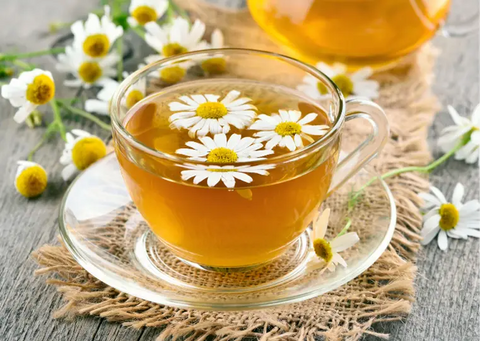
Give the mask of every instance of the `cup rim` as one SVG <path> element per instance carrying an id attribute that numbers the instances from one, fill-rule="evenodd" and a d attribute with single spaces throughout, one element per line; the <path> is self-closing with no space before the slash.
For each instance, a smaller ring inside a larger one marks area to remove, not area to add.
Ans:
<path id="1" fill-rule="evenodd" d="M 245 162 L 236 162 L 232 165 L 240 165 L 276 164 L 295 159 L 295 160 L 304 155 L 320 149 L 329 144 L 339 132 L 342 125 L 345 120 L 345 100 L 342 92 L 337 86 L 327 75 L 316 68 L 310 65 L 288 56 L 278 53 L 254 49 L 242 48 L 220 48 L 216 49 L 211 49 L 197 50 L 158 60 L 143 67 L 132 73 L 122 81 L 113 94 L 110 107 L 110 114 L 112 130 L 116 133 L 120 134 L 127 142 L 133 144 L 134 147 L 154 157 L 182 164 L 188 163 L 190 164 L 211 166 L 219 164 L 202 161 L 192 160 L 185 157 L 162 152 L 148 146 L 138 140 L 127 130 L 119 119 L 118 114 L 122 99 L 130 86 L 136 82 L 142 77 L 147 77 L 152 70 L 150 69 L 157 69 L 164 64 L 168 65 L 181 62 L 217 54 L 245 54 L 249 55 L 253 54 L 265 57 L 273 57 L 281 61 L 289 64 L 306 72 L 324 83 L 330 89 L 335 101 L 338 103 L 338 112 L 332 128 L 323 136 L 318 140 L 300 149 L 280 155 L 269 157 L 268 159 Z"/>

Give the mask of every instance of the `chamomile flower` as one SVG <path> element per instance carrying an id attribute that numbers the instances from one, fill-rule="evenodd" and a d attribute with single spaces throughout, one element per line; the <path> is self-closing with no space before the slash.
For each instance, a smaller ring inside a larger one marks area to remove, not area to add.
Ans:
<path id="1" fill-rule="evenodd" d="M 22 195 L 28 198 L 35 197 L 43 193 L 47 185 L 48 179 L 47 173 L 44 168 L 40 165 L 34 162 L 26 161 L 18 161 L 18 166 L 15 178 L 15 186 L 18 192 Z"/>
<path id="2" fill-rule="evenodd" d="M 9 100 L 12 106 L 19 107 L 18 111 L 14 114 L 14 120 L 18 123 L 24 122 L 31 113 L 39 106 L 47 103 L 54 98 L 55 92 L 55 85 L 51 72 L 39 69 L 35 69 L 31 71 L 26 71 L 20 74 L 19 78 L 13 78 L 10 83 L 2 86 L 1 91 L 2 97 Z"/>
<path id="3" fill-rule="evenodd" d="M 378 91 L 379 85 L 376 81 L 368 79 L 373 73 L 372 69 L 368 67 L 359 70 L 353 73 L 348 73 L 346 68 L 343 64 L 335 63 L 333 67 L 321 62 L 316 65 L 317 69 L 329 77 L 337 86 L 342 92 L 345 98 L 348 98 L 353 96 L 360 97 L 365 97 L 370 99 L 374 99 L 378 97 Z M 328 90 L 324 84 L 311 75 L 306 75 L 303 80 L 303 84 L 296 86 L 298 90 L 303 92 L 311 98 L 318 101 L 328 95 Z"/>
<path id="4" fill-rule="evenodd" d="M 308 135 L 323 136 L 330 128 L 326 125 L 309 125 L 309 123 L 315 120 L 318 115 L 314 113 L 307 114 L 305 117 L 301 118 L 302 112 L 295 110 L 279 110 L 279 114 L 272 114 L 271 116 L 263 114 L 259 115 L 258 119 L 247 129 L 260 131 L 254 134 L 259 142 L 268 141 L 265 148 L 271 149 L 276 146 L 285 147 L 292 151 L 303 147 L 303 139 L 311 142 L 315 141 Z"/>
<path id="5" fill-rule="evenodd" d="M 87 57 L 81 52 L 69 46 L 67 46 L 64 54 L 59 54 L 58 59 L 57 70 L 70 73 L 76 78 L 73 80 L 67 80 L 63 83 L 68 86 L 77 87 L 82 86 L 85 88 L 89 88 L 92 86 L 102 86 L 111 81 L 110 77 L 116 76 L 116 71 L 115 64 L 119 61 L 120 57 L 115 53 L 111 53 L 100 59 L 92 59 Z"/>
<path id="6" fill-rule="evenodd" d="M 311 271 L 318 268 L 326 263 L 326 268 L 331 271 L 335 270 L 338 263 L 344 267 L 347 267 L 347 264 L 343 258 L 339 253 L 355 245 L 360 240 L 356 232 L 349 232 L 337 237 L 330 241 L 324 238 L 327 230 L 330 211 L 328 207 L 318 217 L 313 223 L 312 231 L 311 235 L 313 253 L 307 265 L 307 271 Z"/>
<path id="7" fill-rule="evenodd" d="M 226 71 L 226 64 L 227 62 L 223 54 L 216 54 L 208 58 L 202 60 L 200 64 L 201 68 L 208 74 L 220 74 Z M 222 33 L 219 29 L 215 29 L 211 36 L 211 40 L 210 44 L 208 44 L 207 48 L 219 49 L 224 47 L 224 38 Z"/>
<path id="8" fill-rule="evenodd" d="M 265 159 L 264 156 L 273 154 L 273 150 L 262 150 L 263 146 L 261 143 L 255 143 L 255 139 L 250 137 L 242 137 L 238 134 L 233 134 L 227 139 L 226 135 L 222 133 L 214 135 L 213 139 L 207 136 L 199 138 L 201 143 L 190 141 L 185 144 L 191 148 L 182 148 L 177 150 L 176 153 L 187 156 L 190 160 L 204 161 L 212 163 L 225 163 L 229 164 L 237 162 L 244 162 L 261 160 Z"/>
<path id="9" fill-rule="evenodd" d="M 172 102 L 168 104 L 171 112 L 178 112 L 168 117 L 172 128 L 181 128 L 188 129 L 190 137 L 200 136 L 204 136 L 209 133 L 213 134 L 226 133 L 230 132 L 230 124 L 239 129 L 247 127 L 253 120 L 256 115 L 256 106 L 247 103 L 252 99 L 245 97 L 240 97 L 240 92 L 232 89 L 219 103 L 218 100 L 220 96 L 211 94 L 200 94 L 178 97 L 183 102 Z"/>
<path id="10" fill-rule="evenodd" d="M 185 61 L 167 67 L 163 67 L 158 70 L 154 71 L 149 74 L 150 77 L 158 79 L 168 84 L 174 84 L 180 82 L 185 76 L 189 68 L 195 64 L 191 61 Z M 150 64 L 159 60 L 163 59 L 163 56 L 156 54 L 158 55 L 150 55 L 145 58 L 145 63 Z M 139 68 L 146 66 L 144 64 L 140 64 Z"/>
<path id="11" fill-rule="evenodd" d="M 421 236 L 423 237 L 422 244 L 427 245 L 438 235 L 437 242 L 440 249 L 444 251 L 448 249 L 448 237 L 457 239 L 461 238 L 466 239 L 470 236 L 480 238 L 480 204 L 478 200 L 472 200 L 465 203 L 461 203 L 464 193 L 464 186 L 458 182 L 455 188 L 450 202 L 447 201 L 444 195 L 438 188 L 431 186 L 430 189 L 433 194 L 427 193 L 420 193 L 419 195 L 425 202 L 424 209 L 428 210 L 423 219 L 424 221 Z"/>
<path id="12" fill-rule="evenodd" d="M 268 170 L 274 168 L 274 165 L 240 166 L 232 166 L 234 165 L 221 166 L 213 165 L 209 166 L 201 165 L 186 164 L 180 166 L 188 169 L 181 172 L 181 176 L 182 180 L 187 181 L 193 177 L 193 184 L 198 184 L 206 179 L 208 187 L 215 187 L 221 180 L 227 188 L 234 188 L 236 180 L 239 180 L 246 183 L 251 183 L 254 179 L 248 174 L 255 174 L 265 176 L 269 174 Z"/>
<path id="13" fill-rule="evenodd" d="M 116 39 L 123 35 L 123 28 L 113 23 L 110 14 L 110 6 L 105 6 L 105 13 L 101 19 L 95 14 L 90 13 L 84 24 L 81 20 L 72 23 L 71 30 L 74 36 L 73 47 L 77 50 L 82 52 L 87 56 L 91 58 L 101 58 L 107 55 Z"/>
<path id="14" fill-rule="evenodd" d="M 147 23 L 157 21 L 166 11 L 168 7 L 168 0 L 132 0 L 130 4 L 129 11 L 130 15 L 127 20 L 128 24 L 133 27 L 140 25 L 142 26 Z"/>
<path id="15" fill-rule="evenodd" d="M 66 181 L 70 179 L 77 171 L 81 171 L 87 168 L 92 164 L 106 155 L 106 145 L 101 139 L 85 131 L 77 129 L 73 129 L 70 133 L 67 133 L 67 141 L 62 155 L 60 159 L 60 163 L 66 166 L 62 171 L 62 178 Z"/>
<path id="16" fill-rule="evenodd" d="M 161 58 L 165 58 L 174 56 L 191 51 L 203 49 L 207 46 L 206 42 L 202 41 L 201 40 L 205 31 L 205 24 L 197 19 L 190 29 L 188 21 L 180 17 L 174 19 L 172 24 L 165 25 L 161 27 L 155 22 L 150 22 L 144 25 L 146 31 L 145 40 L 153 49 L 157 51 Z"/>
<path id="17" fill-rule="evenodd" d="M 478 104 L 471 115 L 471 119 L 460 116 L 456 110 L 452 106 L 448 106 L 448 110 L 455 124 L 455 125 L 444 128 L 441 133 L 438 143 L 443 152 L 447 152 L 453 149 L 458 144 L 467 139 L 467 143 L 455 153 L 455 159 L 460 160 L 464 160 L 468 163 L 473 163 L 480 159 L 480 104 Z"/>

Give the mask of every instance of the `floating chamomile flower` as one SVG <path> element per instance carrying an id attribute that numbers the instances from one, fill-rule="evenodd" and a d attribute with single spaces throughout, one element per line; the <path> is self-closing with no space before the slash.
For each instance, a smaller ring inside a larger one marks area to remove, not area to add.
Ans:
<path id="1" fill-rule="evenodd" d="M 165 67 L 159 68 L 161 69 L 149 73 L 149 77 L 156 78 L 168 84 L 174 84 L 180 82 L 185 76 L 189 68 L 195 64 L 191 61 L 184 61 L 186 62 L 181 62 Z M 158 61 L 164 58 L 160 55 L 150 55 L 145 58 L 145 62 L 148 64 Z M 140 64 L 139 67 L 140 69 L 146 65 Z"/>
<path id="2" fill-rule="evenodd" d="M 166 11 L 169 5 L 167 0 L 132 0 L 130 4 L 129 11 L 130 15 L 127 20 L 128 24 L 133 27 L 140 25 L 142 26 L 147 23 L 157 21 Z"/>
<path id="3" fill-rule="evenodd" d="M 423 228 L 420 235 L 423 237 L 422 244 L 426 245 L 432 241 L 438 233 L 437 243 L 440 249 L 444 251 L 448 249 L 448 237 L 459 239 L 459 238 L 466 239 L 470 236 L 480 238 L 480 211 L 480 204 L 478 200 L 472 200 L 462 204 L 461 200 L 464 194 L 464 188 L 462 184 L 458 183 L 455 188 L 453 193 L 451 202 L 448 202 L 443 194 L 438 188 L 431 186 L 430 189 L 433 194 L 427 193 L 420 193 L 419 195 L 425 202 L 424 209 L 429 211 L 425 214 Z"/>
<path id="4" fill-rule="evenodd" d="M 212 56 L 203 60 L 200 65 L 205 72 L 209 74 L 220 74 L 226 71 L 226 60 L 223 54 L 216 54 Z M 222 33 L 219 29 L 215 29 L 211 36 L 211 42 L 208 46 L 208 48 L 218 49 L 224 47 L 224 38 Z"/>
<path id="5" fill-rule="evenodd" d="M 190 29 L 188 21 L 179 17 L 174 20 L 172 24 L 168 24 L 161 27 L 155 22 L 150 22 L 144 25 L 146 31 L 145 40 L 151 47 L 157 51 L 161 58 L 165 58 L 174 56 L 191 51 L 203 49 L 207 47 L 207 43 L 201 40 L 205 31 L 205 24 L 197 19 Z"/>
<path id="6" fill-rule="evenodd" d="M 273 154 L 273 150 L 262 150 L 263 146 L 261 143 L 255 143 L 255 139 L 250 137 L 242 137 L 238 134 L 233 134 L 227 139 L 226 135 L 222 133 L 214 135 L 213 139 L 207 136 L 199 138 L 202 143 L 190 141 L 185 144 L 192 149 L 182 148 L 177 150 L 176 153 L 187 156 L 192 160 L 203 161 L 214 163 L 225 163 L 229 164 L 237 162 L 246 162 L 250 161 L 265 160 L 264 156 Z"/>
<path id="7" fill-rule="evenodd" d="M 101 19 L 95 14 L 90 13 L 84 24 L 81 20 L 72 23 L 71 30 L 74 36 L 73 46 L 76 50 L 81 51 L 87 56 L 93 58 L 101 58 L 107 55 L 116 39 L 123 35 L 123 28 L 114 24 L 110 16 L 110 7 L 105 5 L 105 13 Z"/>
<path id="8" fill-rule="evenodd" d="M 14 116 L 14 120 L 18 123 L 24 122 L 31 113 L 35 110 L 37 106 L 45 104 L 54 98 L 55 92 L 55 85 L 51 72 L 38 69 L 33 69 L 35 70 L 22 72 L 18 78 L 13 78 L 10 83 L 2 86 L 1 91 L 2 97 L 9 100 L 12 106 L 16 107 L 20 107 Z"/>
<path id="9" fill-rule="evenodd" d="M 106 145 L 101 139 L 85 131 L 77 129 L 73 129 L 71 133 L 67 133 L 67 141 L 62 155 L 60 159 L 60 163 L 66 166 L 62 171 L 62 178 L 66 181 L 70 179 L 77 171 L 81 171 L 87 168 L 92 164 L 102 158 L 106 155 Z"/>
<path id="10" fill-rule="evenodd" d="M 464 146 L 459 149 L 455 154 L 455 159 L 460 160 L 464 160 L 468 163 L 473 163 L 480 159 L 480 104 L 478 104 L 471 115 L 471 119 L 460 116 L 456 110 L 452 106 L 448 106 L 448 110 L 455 124 L 455 125 L 444 128 L 441 133 L 438 143 L 442 150 L 442 151 L 447 152 L 453 149 L 457 145 L 462 142 L 466 142 Z"/>
<path id="11" fill-rule="evenodd" d="M 213 165 L 209 166 L 201 165 L 186 164 L 180 166 L 188 169 L 181 172 L 181 176 L 182 180 L 186 181 L 193 178 L 193 184 L 198 184 L 206 179 L 208 187 L 215 187 L 221 180 L 227 188 L 234 188 L 236 179 L 237 179 L 246 183 L 250 183 L 254 180 L 249 174 L 256 174 L 266 176 L 269 174 L 268 170 L 274 168 L 274 165 L 238 166 L 229 165 L 225 166 L 221 166 Z"/>
<path id="12" fill-rule="evenodd" d="M 349 232 L 337 237 L 330 241 L 326 240 L 325 235 L 327 230 L 330 211 L 328 207 L 318 217 L 313 223 L 311 238 L 312 242 L 312 246 L 314 253 L 307 264 L 307 272 L 314 270 L 325 264 L 328 270 L 333 271 L 337 268 L 335 266 L 339 264 L 347 268 L 347 264 L 339 252 L 343 251 L 351 247 L 359 241 L 358 233 L 354 232 Z"/>
<path id="13" fill-rule="evenodd" d="M 368 67 L 363 68 L 353 73 L 348 73 L 346 67 L 342 64 L 336 63 L 331 67 L 324 63 L 320 62 L 315 67 L 329 77 L 337 86 L 342 92 L 345 98 L 348 98 L 353 96 L 374 99 L 378 97 L 378 91 L 379 85 L 376 81 L 368 79 L 373 73 L 372 69 Z M 296 86 L 298 90 L 303 92 L 311 98 L 317 100 L 325 98 L 328 94 L 328 90 L 325 85 L 312 75 L 306 75 L 303 80 L 303 84 Z"/>
<path id="14" fill-rule="evenodd" d="M 272 114 L 271 116 L 263 114 L 259 115 L 258 118 L 248 129 L 261 131 L 254 134 L 259 142 L 268 141 L 265 148 L 271 149 L 278 145 L 281 147 L 287 147 L 291 152 L 303 146 L 303 139 L 313 142 L 314 140 L 308 135 L 323 136 L 330 128 L 326 125 L 308 125 L 308 123 L 314 121 L 318 115 L 313 112 L 300 119 L 302 112 L 295 110 L 279 110 L 279 114 Z"/>
<path id="15" fill-rule="evenodd" d="M 110 77 L 116 76 L 116 70 L 115 65 L 121 58 L 115 53 L 111 53 L 100 59 L 93 59 L 86 57 L 83 53 L 68 46 L 67 46 L 64 54 L 59 54 L 58 59 L 57 70 L 73 74 L 76 79 L 72 80 L 67 80 L 63 83 L 68 86 L 76 87 L 81 86 L 88 88 L 95 85 L 102 86 L 111 81 Z"/>
<path id="16" fill-rule="evenodd" d="M 44 168 L 40 165 L 34 162 L 26 161 L 18 161 L 18 167 L 15 179 L 15 186 L 18 192 L 22 195 L 28 198 L 35 197 L 43 193 L 47 185 L 48 179 L 47 173 Z"/>
<path id="17" fill-rule="evenodd" d="M 218 103 L 219 95 L 207 94 L 203 95 L 199 94 L 179 97 L 184 103 L 178 102 L 173 102 L 169 103 L 169 107 L 172 112 L 179 112 L 170 116 L 171 127 L 179 129 L 181 128 L 188 129 L 190 137 L 200 136 L 204 136 L 209 133 L 216 134 L 230 132 L 230 124 L 239 129 L 247 127 L 253 120 L 256 115 L 256 106 L 247 103 L 252 99 L 245 97 L 238 98 L 241 92 L 232 90 Z"/>

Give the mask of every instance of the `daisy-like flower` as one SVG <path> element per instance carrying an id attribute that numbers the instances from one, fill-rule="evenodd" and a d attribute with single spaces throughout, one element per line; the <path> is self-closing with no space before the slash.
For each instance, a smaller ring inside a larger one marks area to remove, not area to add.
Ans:
<path id="1" fill-rule="evenodd" d="M 311 143 L 315 141 L 308 135 L 323 136 L 330 128 L 326 125 L 309 125 L 307 124 L 315 120 L 318 115 L 313 112 L 300 119 L 302 112 L 295 110 L 279 110 L 279 114 L 272 114 L 271 116 L 263 114 L 259 115 L 258 119 L 247 129 L 260 131 L 253 135 L 257 137 L 259 142 L 268 141 L 265 148 L 271 149 L 278 145 L 281 147 L 287 147 L 291 152 L 303 146 L 303 138 Z"/>
<path id="2" fill-rule="evenodd" d="M 247 103 L 252 99 L 245 97 L 239 98 L 241 92 L 232 90 L 218 103 L 219 95 L 207 94 L 203 95 L 199 94 L 179 97 L 184 103 L 178 102 L 172 102 L 168 104 L 171 112 L 178 112 L 168 117 L 172 128 L 183 128 L 189 130 L 189 135 L 193 138 L 196 134 L 203 137 L 209 133 L 215 134 L 224 133 L 228 133 L 231 125 L 239 129 L 243 129 L 251 123 L 256 115 L 256 106 Z"/>
<path id="3" fill-rule="evenodd" d="M 222 133 L 214 135 L 213 139 L 207 136 L 199 138 L 202 143 L 191 141 L 186 143 L 187 146 L 192 148 L 181 148 L 176 151 L 177 154 L 188 156 L 190 160 L 204 161 L 212 163 L 225 163 L 229 164 L 237 162 L 244 162 L 261 160 L 265 159 L 264 156 L 273 154 L 273 150 L 261 150 L 264 146 L 260 143 L 255 143 L 255 138 L 247 137 L 242 138 L 240 134 L 233 134 L 227 139 L 226 135 Z"/>
<path id="4" fill-rule="evenodd" d="M 191 51 L 203 49 L 207 46 L 206 42 L 201 41 L 205 31 L 205 24 L 197 19 L 190 29 L 188 21 L 178 16 L 171 25 L 165 25 L 161 27 L 155 22 L 150 22 L 144 25 L 146 31 L 145 40 L 151 47 L 157 51 L 161 58 L 165 58 L 174 56 Z"/>
<path id="5" fill-rule="evenodd" d="M 226 71 L 226 60 L 222 54 L 216 54 L 203 60 L 200 65 L 203 70 L 207 73 L 212 74 L 220 74 Z M 224 47 L 224 38 L 222 33 L 219 29 L 215 29 L 211 36 L 211 43 L 206 47 L 209 48 L 218 49 Z"/>
<path id="6" fill-rule="evenodd" d="M 43 193 L 47 185 L 48 179 L 47 173 L 44 168 L 40 165 L 34 162 L 26 161 L 18 161 L 18 166 L 15 179 L 15 186 L 18 192 L 22 195 L 28 198 L 35 197 Z"/>
<path id="7" fill-rule="evenodd" d="M 158 70 L 154 71 L 149 74 L 150 77 L 156 78 L 168 84 L 174 84 L 180 82 L 185 76 L 189 68 L 195 64 L 191 61 L 185 61 L 167 67 L 163 67 Z M 164 58 L 160 55 L 150 55 L 145 58 L 145 63 L 150 64 Z M 141 68 L 145 66 L 144 64 L 141 64 L 137 67 Z"/>
<path id="8" fill-rule="evenodd" d="M 62 178 L 66 181 L 70 179 L 74 174 L 87 168 L 92 164 L 106 155 L 106 145 L 101 139 L 85 131 L 77 129 L 73 129 L 70 133 L 67 133 L 67 141 L 62 155 L 60 159 L 60 163 L 66 166 L 62 171 Z"/>
<path id="9" fill-rule="evenodd" d="M 372 69 L 368 67 L 360 69 L 354 73 L 348 73 L 345 65 L 337 63 L 330 67 L 330 66 L 324 63 L 320 62 L 315 67 L 329 77 L 337 86 L 342 92 L 345 98 L 353 96 L 364 97 L 374 99 L 378 97 L 378 91 L 379 85 L 376 81 L 368 79 L 373 73 Z M 328 90 L 324 84 L 311 75 L 306 75 L 303 80 L 303 84 L 296 86 L 298 90 L 303 92 L 311 98 L 315 100 L 319 100 L 328 96 Z"/>
<path id="10" fill-rule="evenodd" d="M 14 114 L 14 120 L 18 123 L 24 122 L 31 113 L 39 106 L 47 103 L 54 98 L 55 92 L 55 85 L 51 72 L 38 69 L 34 69 L 34 70 L 21 73 L 18 79 L 14 78 L 9 82 L 11 83 L 2 86 L 1 91 L 2 97 L 9 100 L 12 106 L 19 107 L 18 111 Z"/>
<path id="11" fill-rule="evenodd" d="M 448 237 L 459 239 L 459 238 L 466 239 L 470 236 L 478 238 L 480 237 L 480 204 L 478 200 L 472 200 L 465 203 L 461 203 L 464 193 L 464 186 L 458 182 L 453 193 L 451 202 L 448 202 L 443 194 L 438 188 L 431 186 L 430 189 L 433 194 L 427 193 L 420 193 L 419 195 L 425 202 L 424 209 L 429 211 L 425 214 L 423 228 L 420 235 L 423 237 L 422 244 L 426 245 L 432 241 L 438 233 L 437 243 L 440 249 L 444 251 L 448 249 Z"/>
<path id="12" fill-rule="evenodd" d="M 201 165 L 186 164 L 180 166 L 188 169 L 181 172 L 181 176 L 182 180 L 186 181 L 193 178 L 193 184 L 198 184 L 206 179 L 208 187 L 215 187 L 221 180 L 227 188 L 234 188 L 236 179 L 246 183 L 251 183 L 254 179 L 248 174 L 256 174 L 266 176 L 269 174 L 268 170 L 274 168 L 274 165 L 240 166 L 235 166 L 231 165 L 223 166 L 219 166 L 213 165 L 209 166 Z"/>
<path id="13" fill-rule="evenodd" d="M 335 270 L 338 263 L 344 267 L 347 267 L 347 264 L 343 258 L 339 253 L 355 245 L 360 240 L 356 232 L 349 232 L 337 237 L 330 241 L 325 239 L 325 235 L 327 230 L 330 213 L 330 209 L 326 208 L 313 223 L 311 237 L 313 250 L 315 254 L 309 261 L 307 265 L 307 271 L 311 271 L 318 268 L 326 263 L 326 268 L 331 271 Z"/>
<path id="14" fill-rule="evenodd" d="M 111 81 L 110 77 L 116 76 L 116 71 L 115 64 L 119 61 L 120 57 L 115 53 L 111 53 L 100 59 L 92 59 L 87 57 L 81 52 L 69 46 L 67 46 L 64 54 L 59 54 L 58 59 L 57 70 L 71 73 L 76 78 L 73 80 L 66 80 L 64 84 L 68 86 L 76 87 L 81 86 L 88 88 L 95 85 L 102 86 Z"/>
<path id="15" fill-rule="evenodd" d="M 142 26 L 147 23 L 157 21 L 166 11 L 168 7 L 168 0 L 132 0 L 130 4 L 129 11 L 130 15 L 127 20 L 128 24 L 133 27 L 140 25 Z"/>
<path id="16" fill-rule="evenodd" d="M 123 35 L 123 28 L 114 24 L 110 16 L 110 7 L 105 5 L 105 13 L 101 19 L 96 15 L 91 12 L 88 17 L 84 24 L 81 20 L 72 23 L 71 30 L 74 36 L 73 46 L 76 50 L 81 51 L 87 56 L 93 58 L 101 58 L 107 55 L 116 39 Z"/>
<path id="17" fill-rule="evenodd" d="M 480 104 L 478 104 L 471 115 L 471 119 L 460 116 L 458 112 L 451 106 L 448 106 L 448 110 L 455 124 L 455 125 L 444 128 L 441 133 L 438 143 L 443 152 L 447 152 L 451 150 L 460 143 L 466 141 L 465 145 L 458 150 L 455 154 L 455 159 L 460 160 L 464 160 L 468 163 L 473 163 L 480 159 Z"/>

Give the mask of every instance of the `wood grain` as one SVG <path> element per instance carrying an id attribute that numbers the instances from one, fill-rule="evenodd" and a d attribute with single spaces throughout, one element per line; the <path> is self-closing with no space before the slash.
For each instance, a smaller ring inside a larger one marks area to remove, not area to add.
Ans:
<path id="1" fill-rule="evenodd" d="M 38 153 L 36 159 L 49 170 L 50 185 L 46 193 L 39 199 L 27 201 L 16 193 L 13 184 L 17 160 L 23 159 L 41 136 L 41 129 L 31 130 L 24 126 L 18 126 L 12 119 L 14 110 L 5 100 L 0 100 L 0 194 L 0 340 L 11 341 L 29 340 L 82 341 L 154 340 L 159 330 L 134 330 L 96 318 L 77 318 L 71 321 L 51 319 L 52 312 L 60 307 L 61 296 L 41 279 L 32 276 L 36 266 L 29 256 L 33 250 L 46 243 L 55 243 L 57 232 L 57 211 L 66 186 L 60 176 L 61 167 L 57 161 L 64 145 L 58 138 Z M 416 281 L 417 297 L 412 314 L 404 322 L 376 325 L 375 330 L 391 333 L 391 340 L 406 341 L 427 340 L 431 341 L 444 340 L 480 340 L 480 282 L 479 241 L 471 239 L 467 241 L 453 241 L 447 253 L 442 252 L 433 244 L 427 246 L 419 256 L 419 274 Z M 50 45 L 55 38 L 46 34 L 50 22 L 60 20 L 68 21 L 76 19 L 94 8 L 97 0 L 68 1 L 60 0 L 37 1 L 33 0 L 0 0 L 0 52 L 39 50 Z M 464 115 L 468 115 L 479 100 L 479 49 L 478 36 L 451 40 L 440 37 L 435 39 L 435 44 L 443 50 L 436 69 L 435 91 L 444 105 L 452 104 Z M 458 180 L 467 186 L 467 199 L 478 198 L 479 172 L 475 166 L 467 166 L 461 162 L 450 160 L 433 173 L 431 181 L 449 195 Z M 456 0 L 454 4 L 453 19 L 460 19 L 478 12 L 478 2 L 474 0 Z M 452 123 L 444 108 L 439 114 L 430 132 L 430 143 L 435 156 L 440 156 L 435 143 L 441 128 Z M 35 63 L 50 70 L 54 70 L 54 60 L 49 56 L 35 59 Z M 73 92 L 60 86 L 58 96 L 71 96 Z M 62 80 L 62 76 L 54 72 L 54 77 L 58 83 Z M 88 125 L 83 127 L 99 134 L 93 127 Z M 375 337 L 365 337 L 370 341 Z"/>

